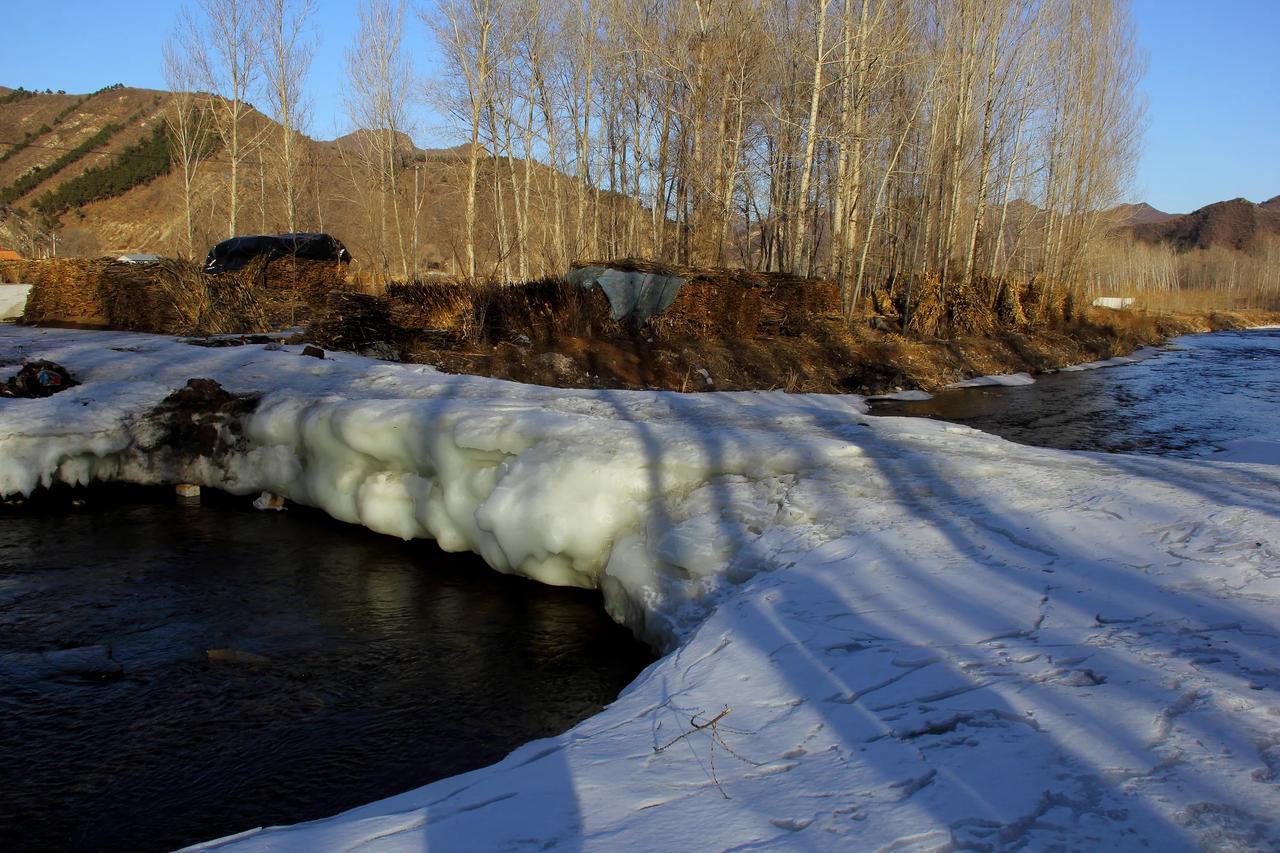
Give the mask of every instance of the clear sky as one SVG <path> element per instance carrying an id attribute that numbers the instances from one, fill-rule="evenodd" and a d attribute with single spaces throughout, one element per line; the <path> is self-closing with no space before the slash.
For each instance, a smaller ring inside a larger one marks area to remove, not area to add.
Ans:
<path id="1" fill-rule="evenodd" d="M 1142 157 L 1131 196 L 1168 212 L 1186 212 L 1215 201 L 1243 196 L 1257 203 L 1280 194 L 1280 0 L 1134 0 L 1133 9 L 1141 45 L 1149 54 L 1149 69 L 1141 88 L 1148 97 L 1148 125 Z"/>
<path id="2" fill-rule="evenodd" d="M 1280 0 L 1132 0 L 1140 41 L 1149 56 L 1149 70 L 1141 88 L 1149 100 L 1148 125 L 1143 153 L 1130 198 L 1170 212 L 1186 212 L 1214 201 L 1242 196 L 1258 203 L 1280 193 Z M 159 46 L 173 25 L 179 3 L 169 0 L 7 0 L 3 14 L 4 49 L 0 51 L 0 84 L 83 93 L 117 82 L 139 87 L 164 88 Z M 319 46 L 308 85 L 313 104 L 312 135 L 328 139 L 347 131 L 340 94 L 345 50 L 355 26 L 357 0 L 316 0 Z M 423 110 L 415 137 L 423 145 L 453 144 L 440 119 Z M 407 42 L 412 46 L 421 73 L 430 74 L 426 31 L 415 17 L 407 23 Z"/>

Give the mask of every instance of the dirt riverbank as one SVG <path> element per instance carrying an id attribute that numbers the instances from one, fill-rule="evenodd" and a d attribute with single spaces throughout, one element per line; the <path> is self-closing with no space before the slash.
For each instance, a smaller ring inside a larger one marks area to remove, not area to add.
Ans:
<path id="1" fill-rule="evenodd" d="M 526 335 L 489 345 L 463 347 L 415 341 L 405 354 L 406 360 L 432 364 L 448 372 L 482 375 L 552 386 L 582 388 L 657 389 L 684 391 L 776 389 L 798 392 L 875 394 L 910 388 L 930 390 L 974 376 L 1025 371 L 1033 374 L 1070 365 L 1128 354 L 1141 347 L 1161 344 L 1175 335 L 1243 328 L 1280 322 L 1280 314 L 1273 312 L 1165 313 L 1090 309 L 1078 322 L 1068 325 L 946 340 L 915 337 L 863 321 L 849 329 L 835 321 L 820 321 L 800 334 L 731 339 L 716 337 L 691 339 L 641 332 L 588 338 L 557 334 L 553 329 L 538 341 Z"/>

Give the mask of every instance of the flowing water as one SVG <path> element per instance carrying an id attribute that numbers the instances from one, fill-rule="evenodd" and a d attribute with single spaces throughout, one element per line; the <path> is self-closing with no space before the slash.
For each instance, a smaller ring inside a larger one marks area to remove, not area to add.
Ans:
<path id="1" fill-rule="evenodd" d="M 259 826 L 318 818 L 497 760 L 519 744 L 563 731 L 607 703 L 652 660 L 652 653 L 606 617 L 597 595 L 500 576 L 473 557 L 445 554 L 426 542 L 406 543 L 339 523 L 313 511 L 257 512 L 243 499 L 208 494 L 201 503 L 185 503 L 164 492 L 113 487 L 63 492 L 26 506 L 0 508 L 0 850 L 162 850 Z"/>
<path id="2" fill-rule="evenodd" d="M 875 402 L 873 411 L 878 414 L 926 416 L 959 423 L 1026 444 L 1067 449 L 1133 452 L 1182 456 L 1210 454 L 1233 442 L 1257 438 L 1280 439 L 1280 330 L 1271 329 L 1189 336 L 1177 339 L 1172 346 L 1147 361 L 1103 369 L 1041 375 L 1033 385 L 944 390 L 926 402 Z"/>

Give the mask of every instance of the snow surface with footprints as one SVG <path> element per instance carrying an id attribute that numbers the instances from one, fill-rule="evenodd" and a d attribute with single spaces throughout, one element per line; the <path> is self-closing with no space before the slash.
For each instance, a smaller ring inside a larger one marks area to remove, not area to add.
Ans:
<path id="1" fill-rule="evenodd" d="M 860 398 L 772 393 L 696 394 L 545 389 L 342 355 L 321 361 L 259 346 L 205 349 L 150 335 L 0 328 L 0 365 L 44 357 L 64 365 L 85 383 L 47 400 L 0 400 L 0 492 L 24 492 L 43 482 L 112 478 L 154 483 L 188 479 L 246 494 L 266 489 L 395 536 L 434 536 L 447 548 L 476 550 L 495 568 L 552 582 L 601 587 L 610 613 L 667 652 L 606 709 L 560 736 L 525 745 L 499 763 L 313 823 L 248 831 L 206 846 L 242 850 L 793 849 L 797 850 L 1280 849 L 1280 466 L 1057 451 L 1020 446 L 967 428 L 921 419 L 867 417 Z M 213 377 L 230 390 L 265 394 L 232 454 L 170 470 L 148 455 L 148 410 L 191 377 Z"/>

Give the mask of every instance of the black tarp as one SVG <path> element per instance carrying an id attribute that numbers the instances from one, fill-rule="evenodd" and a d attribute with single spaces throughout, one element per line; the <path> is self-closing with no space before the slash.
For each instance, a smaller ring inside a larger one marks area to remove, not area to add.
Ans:
<path id="1" fill-rule="evenodd" d="M 236 237 L 220 242 L 209 251 L 204 268 L 205 272 L 215 274 L 239 270 L 256 257 L 265 255 L 269 262 L 281 257 L 291 256 L 306 259 L 350 262 L 351 256 L 340 241 L 326 233 L 293 233 L 294 234 L 246 236 Z"/>

